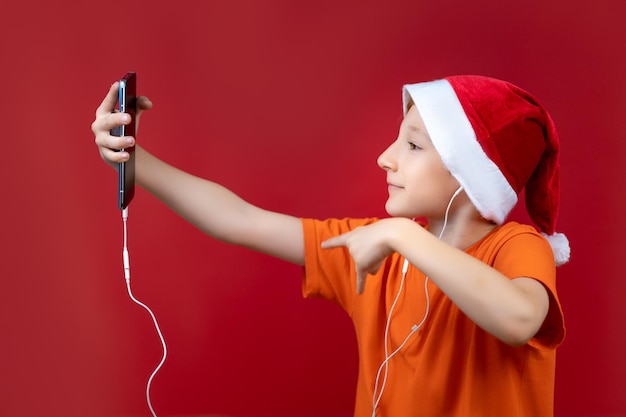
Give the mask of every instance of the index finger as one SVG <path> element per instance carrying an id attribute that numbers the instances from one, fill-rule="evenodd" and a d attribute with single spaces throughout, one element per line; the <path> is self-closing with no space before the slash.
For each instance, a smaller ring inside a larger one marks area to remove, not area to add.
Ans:
<path id="1" fill-rule="evenodd" d="M 99 116 L 111 113 L 114 109 L 118 99 L 119 82 L 114 82 L 111 86 L 107 94 L 100 105 L 96 110 L 96 116 Z"/>
<path id="2" fill-rule="evenodd" d="M 321 247 L 324 249 L 337 248 L 337 247 L 346 246 L 347 233 L 337 236 L 333 237 L 321 243 Z"/>

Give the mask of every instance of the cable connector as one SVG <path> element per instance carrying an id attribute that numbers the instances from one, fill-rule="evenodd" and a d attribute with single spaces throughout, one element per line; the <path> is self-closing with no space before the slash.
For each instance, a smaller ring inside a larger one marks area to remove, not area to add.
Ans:
<path id="1" fill-rule="evenodd" d="M 128 210 L 128 206 L 122 210 L 123 228 L 124 235 L 123 250 L 123 256 L 124 274 L 126 282 L 129 283 L 130 281 L 130 269 L 129 254 L 127 246 L 127 228 Z"/>
<path id="2" fill-rule="evenodd" d="M 127 248 L 123 248 L 123 254 L 124 274 L 127 284 L 130 280 L 130 274 L 129 253 L 127 249 Z"/>

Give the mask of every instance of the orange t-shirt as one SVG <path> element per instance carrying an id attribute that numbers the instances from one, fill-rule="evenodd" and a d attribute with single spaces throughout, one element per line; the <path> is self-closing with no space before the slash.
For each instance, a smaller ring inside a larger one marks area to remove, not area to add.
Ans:
<path id="1" fill-rule="evenodd" d="M 546 240 L 531 227 L 512 222 L 498 228 L 464 251 L 510 277 L 531 277 L 541 282 L 550 293 L 550 308 L 543 326 L 534 338 L 522 347 L 512 347 L 500 341 L 480 328 L 462 312 L 431 280 L 427 281 L 430 304 L 429 314 L 423 325 L 389 361 L 388 377 L 376 414 L 380 417 L 495 417 L 553 417 L 555 362 L 555 349 L 563 340 L 565 332 L 562 312 L 555 286 L 555 267 L 552 250 Z M 363 294 L 356 296 L 354 264 L 346 248 L 324 250 L 320 248 L 321 241 L 375 221 L 377 219 L 332 219 L 323 221 L 302 219 L 305 241 L 305 262 L 303 293 L 305 297 L 321 297 L 336 302 L 349 314 L 354 324 L 359 352 L 359 372 L 354 416 L 372 417 L 374 388 L 377 372 L 385 358 L 384 339 L 387 316 L 400 286 L 404 259 L 397 254 L 390 256 L 376 275 L 369 277 Z M 411 266 L 408 271 L 402 292 L 392 314 L 389 333 L 389 353 L 393 352 L 411 332 L 412 326 L 421 322 L 426 312 L 425 274 Z"/>

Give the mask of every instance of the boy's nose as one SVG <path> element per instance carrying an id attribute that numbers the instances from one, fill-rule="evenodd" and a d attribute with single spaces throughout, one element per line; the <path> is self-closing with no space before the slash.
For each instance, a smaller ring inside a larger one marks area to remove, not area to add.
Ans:
<path id="1" fill-rule="evenodd" d="M 384 170 L 395 170 L 396 165 L 393 159 L 392 154 L 392 149 L 395 142 L 386 149 L 381 153 L 377 159 L 378 166 Z"/>

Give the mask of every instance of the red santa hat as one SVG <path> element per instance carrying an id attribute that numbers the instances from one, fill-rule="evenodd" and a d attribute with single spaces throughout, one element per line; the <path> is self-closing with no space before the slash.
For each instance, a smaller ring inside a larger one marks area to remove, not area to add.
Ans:
<path id="1" fill-rule="evenodd" d="M 454 76 L 439 80 L 403 86 L 403 101 L 405 115 L 411 103 L 417 107 L 432 141 L 444 164 L 464 189 L 467 195 L 483 217 L 501 225 L 518 200 L 518 194 L 525 189 L 526 204 L 529 215 L 552 246 L 557 266 L 569 261 L 570 252 L 569 242 L 563 234 L 554 232 L 559 206 L 559 139 L 551 117 L 541 104 L 529 93 L 509 83 L 491 78 L 479 76 Z"/>

